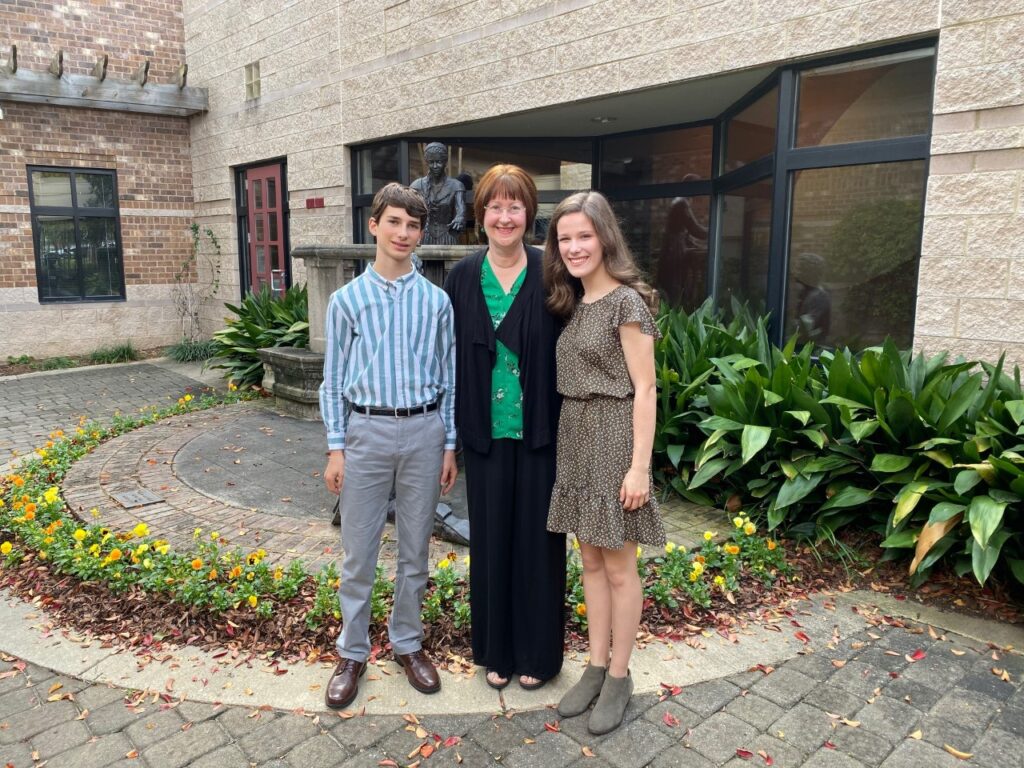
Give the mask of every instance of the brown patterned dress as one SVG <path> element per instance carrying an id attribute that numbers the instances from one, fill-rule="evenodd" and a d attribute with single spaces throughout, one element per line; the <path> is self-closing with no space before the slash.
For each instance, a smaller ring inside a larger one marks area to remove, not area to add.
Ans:
<path id="1" fill-rule="evenodd" d="M 621 325 L 638 322 L 643 333 L 661 338 L 647 305 L 634 289 L 622 285 L 591 304 L 579 303 L 557 343 L 557 387 L 563 398 L 557 442 L 557 472 L 547 523 L 548 531 L 574 533 L 581 542 L 617 550 L 628 540 L 650 545 L 664 545 L 666 538 L 652 484 L 650 500 L 636 511 L 625 512 L 619 499 L 620 486 L 633 460 L 633 389 L 618 331 Z"/>

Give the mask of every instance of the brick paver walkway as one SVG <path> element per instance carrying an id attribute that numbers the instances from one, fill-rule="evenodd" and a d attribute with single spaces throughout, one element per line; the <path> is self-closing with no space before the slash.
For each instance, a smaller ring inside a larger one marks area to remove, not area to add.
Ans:
<path id="1" fill-rule="evenodd" d="M 488 766 L 560 768 L 693 768 L 765 766 L 769 757 L 778 768 L 858 768 L 862 766 L 889 768 L 1018 767 L 1024 750 L 1024 659 L 956 636 L 932 638 L 926 628 L 906 629 L 883 626 L 863 630 L 815 653 L 795 657 L 774 669 L 756 670 L 690 686 L 661 702 L 655 693 L 633 697 L 623 728 L 600 738 L 586 732 L 586 716 L 560 721 L 553 709 L 419 717 L 419 726 L 400 715 L 340 717 L 193 703 L 147 697 L 136 707 L 126 706 L 125 691 L 62 677 L 31 664 L 0 680 L 0 761 L 21 768 L 47 763 L 48 768 L 152 767 L 239 768 L 286 768 L 407 766 L 420 759 L 420 766 Z M 438 748 L 427 760 L 413 753 L 426 743 Z M 946 747 L 973 755 L 965 762 L 953 756 Z M 0 670 L 16 670 L 9 658 Z"/>

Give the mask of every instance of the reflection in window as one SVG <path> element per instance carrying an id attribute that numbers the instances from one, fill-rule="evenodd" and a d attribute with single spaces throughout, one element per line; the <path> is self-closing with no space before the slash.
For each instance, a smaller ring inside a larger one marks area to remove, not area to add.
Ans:
<path id="1" fill-rule="evenodd" d="M 29 172 L 33 234 L 36 252 L 37 282 L 40 301 L 123 297 L 123 265 L 117 229 L 117 215 L 114 173 L 101 171 L 53 170 L 33 169 Z"/>
<path id="2" fill-rule="evenodd" d="M 889 334 L 900 348 L 911 346 L 917 281 L 917 264 L 925 179 L 925 160 L 817 169 L 796 172 L 794 181 L 786 309 L 786 334 L 824 346 L 848 345 L 856 349 L 879 343 Z"/>
<path id="3" fill-rule="evenodd" d="M 399 180 L 399 147 L 398 142 L 394 143 L 356 150 L 356 157 L 354 161 L 357 169 L 357 185 L 356 194 L 374 194 L 387 183 Z"/>
<path id="4" fill-rule="evenodd" d="M 709 198 L 705 196 L 696 196 L 612 202 L 613 207 L 638 264 L 666 303 L 692 311 L 707 299 L 707 277 Z"/>
<path id="5" fill-rule="evenodd" d="M 608 139 L 602 142 L 601 167 L 601 187 L 608 188 L 707 179 L 711 177 L 713 128 L 709 125 L 693 128 L 687 128 Z"/>
<path id="6" fill-rule="evenodd" d="M 725 312 L 729 311 L 734 300 L 748 305 L 753 312 L 760 314 L 765 311 L 770 237 L 772 182 L 766 179 L 726 193 L 722 196 L 716 298 L 718 304 Z"/>
<path id="7" fill-rule="evenodd" d="M 728 121 L 726 127 L 725 173 L 753 162 L 774 152 L 775 144 L 779 89 L 775 87 Z"/>
<path id="8" fill-rule="evenodd" d="M 932 107 L 933 49 L 929 48 L 807 70 L 800 74 L 796 146 L 803 147 L 928 134 Z"/>

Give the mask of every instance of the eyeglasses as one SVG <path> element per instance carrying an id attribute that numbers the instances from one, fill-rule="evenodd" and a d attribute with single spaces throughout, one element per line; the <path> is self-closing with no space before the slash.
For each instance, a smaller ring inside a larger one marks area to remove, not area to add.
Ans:
<path id="1" fill-rule="evenodd" d="M 524 206 L 518 205 L 513 205 L 505 207 L 495 204 L 490 204 L 485 207 L 485 211 L 490 214 L 496 216 L 502 216 L 517 217 L 523 215 L 526 210 Z"/>

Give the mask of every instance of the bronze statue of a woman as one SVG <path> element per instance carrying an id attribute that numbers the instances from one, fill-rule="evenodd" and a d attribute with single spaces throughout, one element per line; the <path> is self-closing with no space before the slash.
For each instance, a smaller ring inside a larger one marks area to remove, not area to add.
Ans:
<path id="1" fill-rule="evenodd" d="M 431 142 L 425 149 L 425 157 L 428 167 L 428 175 L 417 179 L 410 186 L 422 194 L 428 206 L 428 217 L 421 241 L 423 245 L 444 244 L 457 244 L 458 234 L 465 228 L 465 188 L 461 182 L 447 175 L 448 151 L 446 146 L 439 142 Z"/>

